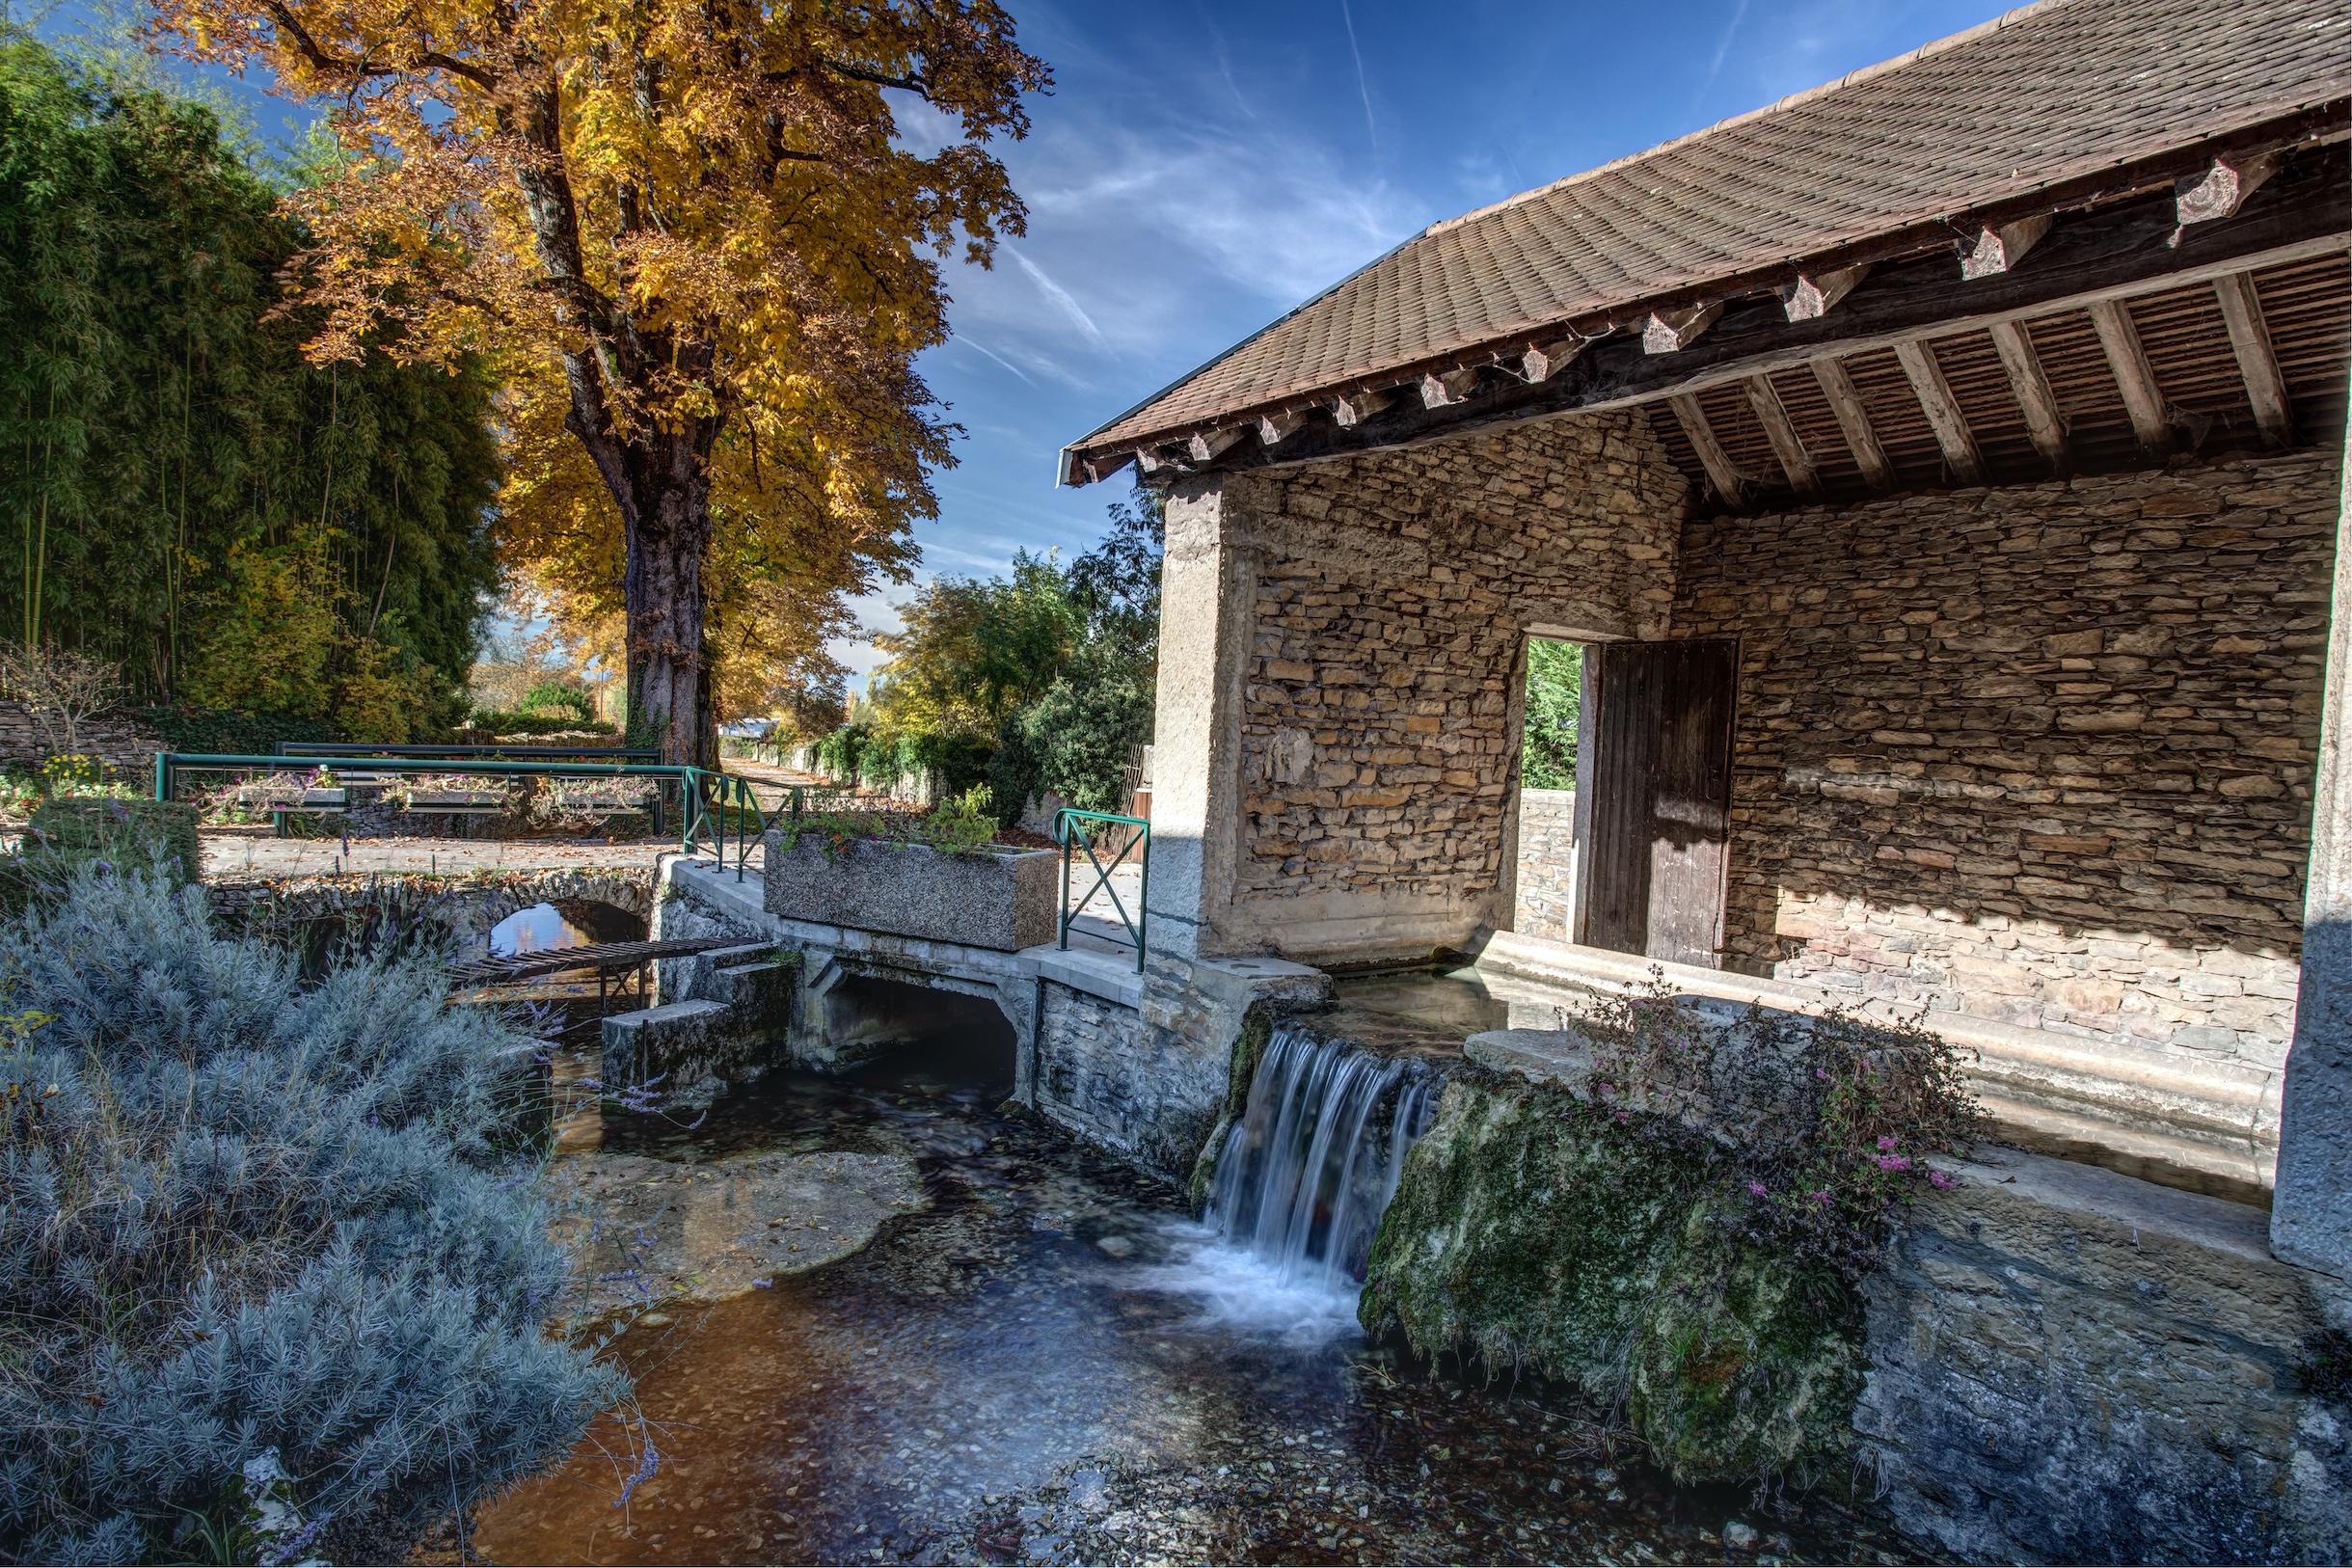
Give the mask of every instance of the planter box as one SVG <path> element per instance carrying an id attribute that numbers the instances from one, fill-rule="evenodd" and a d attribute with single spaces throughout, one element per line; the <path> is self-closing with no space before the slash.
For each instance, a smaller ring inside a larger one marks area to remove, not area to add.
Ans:
<path id="1" fill-rule="evenodd" d="M 237 796 L 237 803 L 242 809 L 277 811 L 324 810 L 342 810 L 347 808 L 347 790 L 337 788 L 295 791 L 258 791 Z"/>
<path id="2" fill-rule="evenodd" d="M 1055 851 L 1000 849 L 949 856 L 928 847 L 856 841 L 841 848 L 829 860 L 815 834 L 805 836 L 789 852 L 783 851 L 781 833 L 767 835 L 764 908 L 778 916 L 897 935 L 1014 952 L 1054 940 L 1060 855 Z"/>
<path id="3" fill-rule="evenodd" d="M 505 797 L 503 791 L 419 791 L 409 795 L 405 808 L 410 811 L 499 811 L 504 808 Z"/>

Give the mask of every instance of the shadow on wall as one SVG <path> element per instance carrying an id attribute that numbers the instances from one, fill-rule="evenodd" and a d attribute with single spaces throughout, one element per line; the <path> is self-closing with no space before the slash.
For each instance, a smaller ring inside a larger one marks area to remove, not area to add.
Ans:
<path id="1" fill-rule="evenodd" d="M 1983 1019 L 2145 1046 L 2167 1046 L 2275 1068 L 2283 1062 L 2293 1028 L 2301 946 L 2291 926 L 2271 941 L 2207 931 L 2119 928 L 2068 900 L 2027 900 L 2005 910 L 1970 901 L 1923 874 L 1914 884 L 1891 895 L 1884 876 L 1844 885 L 1807 877 L 1733 885 L 1731 919 L 1771 933 L 1777 958 L 1749 957 L 1727 967 Z"/>
<path id="2" fill-rule="evenodd" d="M 984 1073 L 1011 1084 L 1015 1074 L 1016 1030 L 994 1001 L 979 996 L 864 975 L 848 975 L 828 989 L 822 1000 L 825 1037 L 839 1064 L 866 1060 L 902 1046 L 926 1042 L 954 1057 L 966 1075 Z"/>

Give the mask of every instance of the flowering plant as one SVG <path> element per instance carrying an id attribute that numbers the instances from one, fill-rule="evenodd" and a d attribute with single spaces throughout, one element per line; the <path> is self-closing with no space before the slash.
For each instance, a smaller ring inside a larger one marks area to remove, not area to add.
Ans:
<path id="1" fill-rule="evenodd" d="M 584 825 L 617 813 L 646 810 L 658 786 L 655 779 L 630 776 L 605 777 L 548 777 L 530 803 L 530 817 L 547 825 Z"/>
<path id="2" fill-rule="evenodd" d="M 1922 1189 L 1951 1186 L 1951 1176 L 1928 1164 L 1930 1155 L 1960 1151 L 1980 1132 L 1982 1116 L 1961 1081 L 1961 1053 L 1914 1018 L 1875 1018 L 1844 1006 L 1809 1016 L 1754 1005 L 1730 1022 L 1705 1017 L 1654 968 L 1649 984 L 1603 1000 L 1578 1025 L 1593 1045 L 1592 1103 L 1615 1123 L 1641 1137 L 1668 1143 L 1717 1168 L 1751 1233 L 1858 1277 L 1876 1263 L 1902 1211 Z"/>

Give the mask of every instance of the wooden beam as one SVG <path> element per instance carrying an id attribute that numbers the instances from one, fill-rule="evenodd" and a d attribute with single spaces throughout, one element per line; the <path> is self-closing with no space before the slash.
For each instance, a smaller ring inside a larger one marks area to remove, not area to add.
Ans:
<path id="1" fill-rule="evenodd" d="M 1706 331 L 1724 311 L 1725 302 L 1715 302 L 1681 310 L 1652 313 L 1643 327 L 1642 340 L 1645 353 L 1653 355 L 1677 351 L 1687 347 Z"/>
<path id="2" fill-rule="evenodd" d="M 2055 223 L 2052 217 L 2045 215 L 2019 220 L 1997 228 L 1983 228 L 1973 247 L 1961 258 L 1961 275 L 1964 282 L 2003 274 L 2014 268 L 2031 248 L 2048 233 Z"/>
<path id="3" fill-rule="evenodd" d="M 2032 444 L 2056 473 L 2064 473 L 2068 468 L 2066 421 L 2040 363 L 2034 345 L 2021 325 L 2015 322 L 1997 322 L 1987 329 L 2023 416 Z"/>
<path id="4" fill-rule="evenodd" d="M 1440 373 L 1426 373 L 1418 385 L 1423 408 L 1436 408 L 1457 404 L 1466 400 L 1476 384 L 1480 372 L 1475 367 Z"/>
<path id="5" fill-rule="evenodd" d="M 1352 427 L 1388 406 L 1392 395 L 1389 391 L 1369 392 L 1361 391 L 1342 394 L 1335 399 L 1333 406 L 1337 422 L 1342 427 Z"/>
<path id="6" fill-rule="evenodd" d="M 1234 426 L 1204 432 L 1197 432 L 1188 439 L 1187 449 L 1192 461 L 1198 464 L 1208 463 L 1239 441 L 1245 432 L 1245 426 Z"/>
<path id="7" fill-rule="evenodd" d="M 1871 425 L 1868 415 L 1843 365 L 1834 356 L 1822 356 L 1811 361 L 1810 368 L 1828 402 L 1866 482 L 1874 489 L 1882 492 L 1893 488 L 1892 470 Z"/>
<path id="8" fill-rule="evenodd" d="M 1815 275 L 1801 275 L 1781 291 L 1785 319 L 1791 322 L 1818 319 L 1826 314 L 1870 270 L 1868 263 Z"/>
<path id="9" fill-rule="evenodd" d="M 1283 411 L 1277 413 L 1260 416 L 1256 422 L 1256 430 L 1261 445 L 1268 446 L 1277 446 L 1296 432 L 1305 422 L 1306 415 L 1304 411 Z"/>
<path id="10" fill-rule="evenodd" d="M 1667 400 L 1711 479 L 1728 506 L 1738 507 L 1743 504 L 1743 487 L 1739 473 L 1717 440 L 1706 416 L 1694 397 L 1677 394 Z"/>
<path id="11" fill-rule="evenodd" d="M 1140 473 L 1148 476 L 1179 465 L 1162 456 L 1160 446 L 1137 446 L 1133 454 Z"/>
<path id="12" fill-rule="evenodd" d="M 1133 452 L 1119 452 L 1087 459 L 1083 465 L 1087 483 L 1100 482 L 1126 466 L 1133 458 Z"/>
<path id="13" fill-rule="evenodd" d="M 2165 402 L 2126 306 L 2115 301 L 2099 301 L 2087 307 L 2141 447 L 2150 456 L 2160 458 L 2170 453 L 2171 439 L 2165 416 Z"/>
<path id="14" fill-rule="evenodd" d="M 1530 383 L 1539 383 L 1561 372 L 1584 348 L 1588 342 L 1599 340 L 1571 335 L 1556 341 L 1531 346 L 1525 351 L 1521 362 L 1523 378 Z"/>
<path id="15" fill-rule="evenodd" d="M 2182 177 L 2176 181 L 2176 219 L 2181 227 L 2234 216 L 2247 198 L 2277 172 L 2284 160 L 2284 153 L 2275 151 L 2249 158 L 2216 158 L 2203 175 Z"/>
<path id="16" fill-rule="evenodd" d="M 2293 420 L 2287 394 L 2251 274 L 2242 272 L 2215 280 L 2214 286 L 2257 427 L 2266 443 L 2283 447 L 2294 444 Z"/>
<path id="17" fill-rule="evenodd" d="M 1986 482 L 1982 459 L 1963 414 L 1953 395 L 1929 344 L 1915 338 L 1895 345 L 1895 353 L 1917 397 L 1948 465 L 1964 485 L 1980 485 Z"/>
<path id="18" fill-rule="evenodd" d="M 1744 392 L 1791 485 L 1802 496 L 1818 500 L 1822 492 L 1816 470 L 1775 389 L 1767 377 L 1755 376 L 1744 382 Z"/>

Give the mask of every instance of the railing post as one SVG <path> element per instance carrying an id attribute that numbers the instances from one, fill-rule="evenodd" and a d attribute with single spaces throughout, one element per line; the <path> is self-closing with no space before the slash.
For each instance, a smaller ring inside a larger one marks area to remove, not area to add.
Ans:
<path id="1" fill-rule="evenodd" d="M 1139 874 L 1139 896 L 1135 929 L 1137 943 L 1137 973 L 1142 974 L 1145 968 L 1145 959 L 1148 943 L 1149 845 L 1150 829 L 1148 823 L 1138 829 L 1138 836 L 1143 852 Z"/>
<path id="2" fill-rule="evenodd" d="M 171 753 L 159 749 L 155 756 L 154 774 L 155 799 L 160 803 L 169 801 L 171 798 L 172 777 L 170 762 Z"/>

